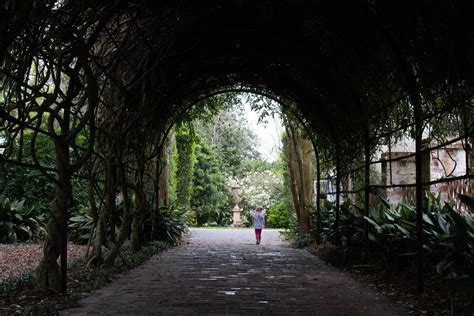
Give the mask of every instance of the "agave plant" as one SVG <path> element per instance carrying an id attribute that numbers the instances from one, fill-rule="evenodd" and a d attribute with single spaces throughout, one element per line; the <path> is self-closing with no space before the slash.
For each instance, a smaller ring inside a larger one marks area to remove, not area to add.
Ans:
<path id="1" fill-rule="evenodd" d="M 423 203 L 423 246 L 427 264 L 441 274 L 445 275 L 450 273 L 474 275 L 474 221 L 471 213 L 459 213 L 454 210 L 454 201 L 443 204 L 439 197 L 428 192 L 425 196 Z M 381 199 L 379 204 L 369 209 L 369 216 L 364 217 L 361 208 L 346 201 L 340 207 L 340 226 L 341 232 L 352 245 L 361 244 L 364 219 L 369 222 L 369 238 L 371 249 L 380 251 L 390 258 L 398 256 L 405 260 L 415 259 L 416 251 L 416 208 L 406 203 L 391 205 L 387 200 Z M 323 234 L 328 241 L 335 242 L 334 225 L 335 218 L 334 205 L 328 202 L 322 204 L 321 211 Z M 474 201 L 472 197 L 460 195 L 460 199 L 472 210 L 474 209 Z"/>
<path id="2" fill-rule="evenodd" d="M 346 200 L 341 204 L 340 211 L 340 230 L 342 235 L 353 245 L 358 244 L 362 242 L 363 220 L 363 213 L 361 208 L 347 200 Z M 321 209 L 322 237 L 335 244 L 337 243 L 334 229 L 335 217 L 335 205 L 327 200 L 323 200 L 321 204 Z M 311 214 L 313 223 L 317 221 L 315 209 L 314 207 Z"/>
<path id="3" fill-rule="evenodd" d="M 461 213 L 457 212 L 453 209 L 452 204 L 447 204 L 445 213 L 440 219 L 443 232 L 439 237 L 438 250 L 445 255 L 438 264 L 437 269 L 440 274 L 451 270 L 460 275 L 470 275 L 474 276 L 474 221 L 472 215 L 474 208 L 474 198 L 466 195 L 459 195 L 461 201 L 467 205 L 470 209 L 470 213 Z"/>
<path id="4" fill-rule="evenodd" d="M 369 240 L 373 242 L 374 246 L 384 249 L 386 253 L 403 255 L 404 256 L 409 256 L 414 254 L 416 235 L 416 211 L 413 206 L 403 203 L 396 206 L 391 205 L 388 201 L 381 199 L 381 201 L 376 207 L 369 209 L 369 217 L 363 217 L 370 223 Z"/>
<path id="5" fill-rule="evenodd" d="M 188 220 L 187 218 L 188 214 L 185 210 L 169 205 L 171 206 L 164 206 L 160 207 L 159 212 L 157 218 L 157 228 L 156 239 L 159 241 L 163 241 L 174 245 L 178 243 L 182 237 L 188 230 L 187 224 Z M 145 221 L 145 225 L 151 225 L 151 219 L 149 215 Z"/>
<path id="6" fill-rule="evenodd" d="M 472 270 L 474 257 L 473 248 L 474 225 L 471 215 L 456 212 L 453 208 L 454 202 L 446 203 L 443 207 L 440 198 L 428 193 L 424 198 L 423 229 L 423 246 L 427 262 L 441 274 L 445 274 L 449 272 L 462 273 Z M 415 254 L 416 244 L 416 210 L 413 206 L 406 204 L 401 204 L 395 207 L 390 205 L 387 201 L 382 200 L 382 204 L 371 210 L 370 215 L 367 219 L 372 227 L 369 237 L 379 246 L 385 248 L 389 247 L 390 251 L 406 256 Z M 468 203 L 473 199 L 467 196 L 459 196 L 462 200 Z"/>
<path id="7" fill-rule="evenodd" d="M 462 292 L 466 295 L 471 298 L 471 304 L 465 307 L 461 314 L 466 315 L 474 315 L 474 252 L 473 248 L 474 244 L 474 223 L 473 219 L 474 205 L 474 197 L 460 194 L 459 197 L 464 204 L 468 207 L 469 213 L 458 213 L 453 210 L 452 205 L 448 205 L 446 218 L 443 224 L 444 232 L 440 246 L 444 248 L 444 256 L 437 266 L 438 272 L 442 273 L 448 271 L 454 272 L 454 276 L 447 279 L 445 283 L 445 290 L 451 294 L 458 292 Z"/>

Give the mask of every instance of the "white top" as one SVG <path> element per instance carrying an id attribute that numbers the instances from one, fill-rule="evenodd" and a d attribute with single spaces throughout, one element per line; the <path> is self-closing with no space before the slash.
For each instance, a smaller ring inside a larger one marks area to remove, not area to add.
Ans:
<path id="1" fill-rule="evenodd" d="M 263 229 L 264 225 L 265 213 L 265 211 L 263 211 L 259 212 L 255 210 L 252 217 L 253 217 L 253 225 L 255 229 Z"/>

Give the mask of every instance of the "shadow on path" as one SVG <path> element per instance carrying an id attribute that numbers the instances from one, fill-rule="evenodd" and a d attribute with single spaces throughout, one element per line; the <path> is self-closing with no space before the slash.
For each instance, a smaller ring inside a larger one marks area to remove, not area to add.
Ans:
<path id="1" fill-rule="evenodd" d="M 188 244 L 168 251 L 151 259 L 144 265 L 124 275 L 80 302 L 81 307 L 61 312 L 61 315 L 125 314 L 130 315 L 338 315 L 406 315 L 410 314 L 407 310 L 392 303 L 372 289 L 367 289 L 348 275 L 325 264 L 315 256 L 304 250 L 291 248 L 279 238 L 279 231 L 263 230 L 262 244 L 255 246 L 253 230 L 207 229 L 192 229 Z"/>

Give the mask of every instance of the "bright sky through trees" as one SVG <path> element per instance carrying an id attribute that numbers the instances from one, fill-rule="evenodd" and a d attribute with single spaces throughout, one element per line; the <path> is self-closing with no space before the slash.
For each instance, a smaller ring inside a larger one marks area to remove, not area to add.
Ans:
<path id="1" fill-rule="evenodd" d="M 258 122 L 261 113 L 251 109 L 250 105 L 242 100 L 242 103 L 247 117 L 249 128 L 258 136 L 260 145 L 258 149 L 266 161 L 274 161 L 278 160 L 279 151 L 281 148 L 281 140 L 282 124 L 280 116 L 276 113 L 273 118 L 272 116 L 266 117 L 266 122 Z"/>

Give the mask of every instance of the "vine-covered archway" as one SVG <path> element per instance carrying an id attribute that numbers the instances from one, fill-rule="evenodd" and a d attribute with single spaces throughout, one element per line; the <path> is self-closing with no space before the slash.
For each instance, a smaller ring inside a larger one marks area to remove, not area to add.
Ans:
<path id="1" fill-rule="evenodd" d="M 210 1 L 191 3 L 140 1 L 28 1 L 9 1 L 1 7 L 0 41 L 1 81 L 0 116 L 1 162 L 39 169 L 56 187 L 44 250 L 44 258 L 38 270 L 39 285 L 44 288 L 65 290 L 66 251 L 68 210 L 73 203 L 71 179 L 78 176 L 90 181 L 89 197 L 95 224 L 94 250 L 89 261 L 96 264 L 113 262 L 125 240 L 129 237 L 137 250 L 143 241 L 142 221 L 149 191 L 156 211 L 165 199 L 160 187 L 161 154 L 166 143 L 167 131 L 177 122 L 186 118 L 194 101 L 223 89 L 247 90 L 270 95 L 282 103 L 300 120 L 324 157 L 334 162 L 340 174 L 349 170 L 361 154 L 368 158 L 377 139 L 394 130 L 412 130 L 416 140 L 419 279 L 421 288 L 422 254 L 422 178 L 421 155 L 423 123 L 450 111 L 458 113 L 464 124 L 463 138 L 472 136 L 473 61 L 473 32 L 470 21 L 474 8 L 470 3 L 434 3 L 426 1 L 408 4 L 362 1 L 340 4 L 309 1 Z M 54 150 L 55 166 L 46 165 L 35 145 L 42 140 L 50 142 Z M 117 189 L 124 195 L 123 224 L 119 233 L 114 228 Z M 151 239 L 157 234 L 158 227 L 154 225 L 149 234 Z M 62 255 L 62 278 L 56 259 Z M 111 250 L 106 257 L 102 252 L 102 245 Z"/>

